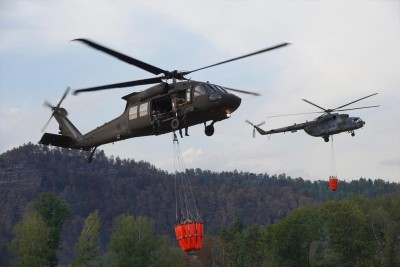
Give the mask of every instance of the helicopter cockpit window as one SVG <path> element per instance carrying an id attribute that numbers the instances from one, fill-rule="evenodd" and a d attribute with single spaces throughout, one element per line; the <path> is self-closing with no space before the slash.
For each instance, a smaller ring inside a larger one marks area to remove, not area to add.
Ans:
<path id="1" fill-rule="evenodd" d="M 202 84 L 197 84 L 199 85 L 196 85 L 194 92 L 194 97 L 196 97 L 201 95 L 205 95 L 206 93 L 206 91 Z"/>
<path id="2" fill-rule="evenodd" d="M 219 92 L 219 90 L 215 87 L 213 86 L 215 85 L 207 84 L 207 88 L 210 93 Z"/>
<path id="3" fill-rule="evenodd" d="M 222 87 L 215 85 L 212 84 L 208 84 L 209 90 L 211 92 L 226 93 L 226 92 Z"/>
<path id="4" fill-rule="evenodd" d="M 219 90 L 225 93 L 227 93 L 227 92 L 223 87 L 216 85 L 215 86 L 219 89 L 221 89 Z"/>

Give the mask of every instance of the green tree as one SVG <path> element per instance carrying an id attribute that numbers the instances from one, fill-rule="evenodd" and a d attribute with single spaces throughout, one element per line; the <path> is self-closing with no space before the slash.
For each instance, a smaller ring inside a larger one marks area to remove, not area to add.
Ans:
<path id="1" fill-rule="evenodd" d="M 179 247 L 170 247 L 171 241 L 167 236 L 164 236 L 160 238 L 156 238 L 160 241 L 157 242 L 157 247 L 154 252 L 154 258 L 155 260 L 152 266 L 157 267 L 171 267 L 182 266 L 183 257 L 184 253 Z"/>
<path id="2" fill-rule="evenodd" d="M 256 225 L 252 225 L 244 231 L 244 234 L 242 244 L 242 250 L 244 254 L 244 266 L 260 266 L 264 259 L 263 250 L 263 245 L 262 240 L 263 232 L 260 226 Z"/>
<path id="3" fill-rule="evenodd" d="M 347 201 L 331 201 L 324 204 L 321 209 L 322 215 L 324 219 L 326 229 L 328 233 L 329 242 L 335 252 L 339 255 L 341 262 L 341 266 L 373 266 L 377 243 L 371 232 L 366 215 L 360 207 L 355 201 L 349 200 Z M 363 201 L 363 205 L 367 205 L 367 201 Z"/>
<path id="4" fill-rule="evenodd" d="M 51 233 L 51 238 L 49 243 L 49 247 L 52 252 L 48 259 L 48 264 L 50 267 L 58 265 L 57 251 L 61 249 L 60 242 L 60 235 L 64 221 L 70 216 L 71 212 L 69 206 L 63 201 L 59 199 L 51 193 L 41 193 L 33 202 L 33 207 L 37 210 L 44 220 L 49 228 Z"/>
<path id="5" fill-rule="evenodd" d="M 91 264 L 99 255 L 100 250 L 99 237 L 100 222 L 98 209 L 89 214 L 85 221 L 84 226 L 79 239 L 78 243 L 76 247 L 76 258 L 71 266 L 90 266 Z"/>
<path id="6" fill-rule="evenodd" d="M 224 266 L 243 266 L 243 256 L 244 256 L 242 252 L 243 246 L 242 247 L 243 235 L 244 225 L 241 219 L 237 218 L 231 228 L 226 229 L 222 229 L 220 234 L 223 252 L 223 257 L 222 261 Z"/>
<path id="7" fill-rule="evenodd" d="M 135 218 L 131 215 L 120 215 L 114 220 L 113 231 L 109 248 L 113 257 L 113 266 L 118 266 L 122 267 L 127 266 L 149 266 L 154 264 L 157 260 L 156 256 L 159 249 L 160 240 L 154 233 L 154 225 L 152 221 L 145 217 L 139 217 Z"/>
<path id="8" fill-rule="evenodd" d="M 51 233 L 50 229 L 39 213 L 37 211 L 33 211 L 26 214 L 24 217 L 14 228 L 15 237 L 12 242 L 11 245 L 17 259 L 16 265 L 22 267 L 29 266 L 36 267 L 46 266 L 48 262 L 48 258 L 53 253 L 49 247 L 49 243 L 51 239 Z"/>
<path id="9" fill-rule="evenodd" d="M 313 241 L 321 240 L 322 236 L 322 219 L 316 207 L 310 206 L 312 207 L 297 209 L 291 215 L 268 228 L 266 234 L 267 250 L 272 254 L 271 264 L 274 266 L 310 266 L 310 260 L 309 255 L 311 245 Z"/>
<path id="10" fill-rule="evenodd" d="M 379 233 L 383 233 L 384 240 L 381 239 L 379 244 L 384 246 L 383 254 L 384 260 L 383 266 L 400 266 L 400 242 L 399 238 L 400 228 L 400 200 L 392 200 L 387 197 L 379 199 L 380 207 L 384 207 L 385 214 L 375 214 L 380 217 L 375 219 L 376 225 L 375 223 L 374 235 L 376 234 L 377 238 L 382 237 Z"/>
<path id="11" fill-rule="evenodd" d="M 263 251 L 262 230 L 257 224 L 246 228 L 240 219 L 236 219 L 231 228 L 223 229 L 220 234 L 221 246 L 223 248 L 215 248 L 217 255 L 221 258 L 222 266 L 260 266 L 264 259 Z"/>

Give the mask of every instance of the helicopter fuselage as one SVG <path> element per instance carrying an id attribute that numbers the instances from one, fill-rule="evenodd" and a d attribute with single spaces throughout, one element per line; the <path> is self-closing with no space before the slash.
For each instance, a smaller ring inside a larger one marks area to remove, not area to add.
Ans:
<path id="1" fill-rule="evenodd" d="M 354 130 L 361 128 L 366 124 L 358 117 L 350 117 L 346 114 L 331 113 L 333 114 L 324 114 L 312 121 L 275 129 L 273 129 L 266 131 L 262 130 L 259 126 L 254 126 L 257 131 L 262 135 L 274 134 L 278 133 L 291 132 L 293 133 L 299 130 L 304 130 L 308 134 L 315 137 L 323 137 L 326 142 L 329 141 L 329 136 L 340 133 L 345 132 L 350 132 L 354 137 Z"/>
<path id="2" fill-rule="evenodd" d="M 358 117 L 351 117 L 347 114 L 331 113 L 334 111 L 346 111 L 350 110 L 371 108 L 378 107 L 377 105 L 342 109 L 345 107 L 352 104 L 375 95 L 378 93 L 374 93 L 333 109 L 326 109 L 305 99 L 302 100 L 316 107 L 323 110 L 324 114 L 311 121 L 280 128 L 265 131 L 258 127 L 266 122 L 256 125 L 247 120 L 245 121 L 253 127 L 253 137 L 256 129 L 261 135 L 265 135 L 286 132 L 295 132 L 302 129 L 308 134 L 315 137 L 323 137 L 325 142 L 329 142 L 329 136 L 345 132 L 349 132 L 353 136 L 355 135 L 354 130 L 362 128 L 366 123 Z M 269 117 L 278 117 L 291 115 L 310 114 L 310 112 L 306 113 L 290 114 L 285 115 L 271 116 Z"/>
<path id="3" fill-rule="evenodd" d="M 60 126 L 60 135 L 45 133 L 40 141 L 41 144 L 52 145 L 87 150 L 101 145 L 135 137 L 164 134 L 203 123 L 211 121 L 211 125 L 206 127 L 212 127 L 212 133 L 206 135 L 210 135 L 214 132 L 213 123 L 229 118 L 234 111 L 240 106 L 241 99 L 235 95 L 226 91 L 223 87 L 207 83 L 192 81 L 186 81 L 184 82 L 176 82 L 171 84 L 163 83 L 158 84 L 141 92 L 128 95 L 122 98 L 127 101 L 125 111 L 117 118 L 87 133 L 82 135 L 69 120 L 66 116 L 67 112 L 62 108 L 53 114 Z"/>
<path id="4" fill-rule="evenodd" d="M 312 122 L 308 123 L 310 124 L 303 129 L 308 134 L 315 137 L 324 137 L 343 132 L 353 132 L 353 131 L 363 127 L 366 123 L 358 117 L 351 117 L 347 114 L 342 114 L 335 113 L 331 114 L 326 114 L 319 117 Z"/>

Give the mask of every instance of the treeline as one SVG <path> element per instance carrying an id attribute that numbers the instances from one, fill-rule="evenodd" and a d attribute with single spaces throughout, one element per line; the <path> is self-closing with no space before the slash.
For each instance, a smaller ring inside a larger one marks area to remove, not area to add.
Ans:
<path id="1" fill-rule="evenodd" d="M 42 192 L 50 192 L 67 203 L 72 215 L 66 219 L 61 232 L 62 250 L 57 253 L 61 264 L 72 262 L 75 256 L 74 248 L 85 220 L 90 213 L 96 210 L 101 221 L 100 228 L 100 249 L 103 254 L 108 250 L 115 218 L 123 214 L 131 214 L 134 218 L 143 217 L 149 218 L 154 224 L 154 233 L 159 236 L 168 236 L 172 245 L 176 245 L 173 234 L 173 229 L 175 222 L 175 208 L 174 175 L 161 170 L 146 162 L 110 157 L 106 157 L 102 151 L 96 153 L 92 163 L 86 164 L 86 152 L 29 144 L 0 154 L 0 267 L 11 257 L 7 246 L 14 237 L 13 228 L 22 218 L 28 204 Z M 383 195 L 397 199 L 400 187 L 398 183 L 390 183 L 379 179 L 375 180 L 363 178 L 349 182 L 339 182 L 339 188 L 335 193 L 329 190 L 328 181 L 309 181 L 300 177 L 292 178 L 282 174 L 275 175 L 235 171 L 231 172 L 214 172 L 198 169 L 188 169 L 185 173 L 190 179 L 194 195 L 207 232 L 208 237 L 219 236 L 222 229 L 229 229 L 238 218 L 245 225 L 254 225 L 265 226 L 274 225 L 291 214 L 294 209 L 314 205 L 318 207 L 329 201 L 351 199 L 360 195 L 373 199 Z"/>
<path id="2" fill-rule="evenodd" d="M 204 266 L 350 266 L 400 266 L 400 198 L 395 199 L 385 196 L 372 200 L 362 197 L 339 201 L 328 201 L 319 207 L 314 205 L 294 210 L 292 214 L 273 225 L 267 226 L 253 225 L 249 227 L 244 227 L 242 221 L 237 220 L 233 226 L 227 229 L 222 229 L 219 235 L 206 237 L 205 245 L 201 254 L 201 259 Z"/>
<path id="3" fill-rule="evenodd" d="M 258 224 L 247 226 L 238 218 L 231 227 L 222 229 L 216 234 L 207 233 L 204 238 L 203 247 L 199 253 L 189 256 L 172 244 L 169 237 L 156 235 L 154 231 L 154 222 L 146 217 L 135 217 L 124 213 L 114 218 L 110 240 L 104 253 L 100 248 L 100 220 L 98 210 L 91 212 L 85 220 L 79 237 L 74 247 L 75 256 L 68 266 L 175 266 L 220 266 L 224 267 L 237 266 L 352 266 L 400 266 L 400 238 L 400 199 L 384 196 L 373 200 L 362 197 L 339 201 L 329 201 L 319 207 L 314 205 L 308 207 L 295 209 L 291 215 L 272 225 L 266 226 Z M 70 214 L 67 204 L 50 193 L 40 194 L 33 202 L 33 209 L 29 209 L 14 228 L 15 236 L 11 243 L 11 248 L 16 256 L 15 261 L 16 266 L 57 266 L 58 260 L 56 253 L 60 248 L 60 234 L 63 223 Z"/>
<path id="4" fill-rule="evenodd" d="M 135 217 L 123 214 L 115 217 L 110 241 L 104 254 L 100 250 L 100 228 L 101 222 L 98 210 L 90 213 L 85 220 L 79 237 L 76 242 L 74 249 L 75 255 L 73 260 L 66 265 L 73 267 L 90 266 L 136 266 L 140 267 L 153 266 L 163 266 L 167 267 L 181 266 L 183 262 L 183 254 L 178 248 L 171 246 L 169 238 L 155 235 L 153 221 L 145 217 Z M 44 193 L 35 198 L 22 218 L 14 227 L 15 236 L 11 242 L 10 249 L 16 257 L 10 264 L 21 267 L 40 267 L 45 266 L 54 267 L 60 264 L 56 253 L 63 249 L 61 245 L 61 229 L 66 219 L 71 216 L 71 212 L 67 204 L 50 193 Z"/>

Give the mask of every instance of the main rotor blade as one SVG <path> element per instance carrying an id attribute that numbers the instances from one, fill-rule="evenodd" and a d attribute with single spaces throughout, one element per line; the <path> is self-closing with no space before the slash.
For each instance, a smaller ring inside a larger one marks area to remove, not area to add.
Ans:
<path id="1" fill-rule="evenodd" d="M 271 47 L 255 52 L 238 57 L 227 60 L 214 64 L 204 67 L 187 72 L 183 72 L 184 75 L 201 70 L 212 67 L 230 62 L 244 58 L 255 55 L 259 54 L 272 50 L 283 47 L 284 46 L 289 45 L 289 43 L 284 43 Z"/>
<path id="2" fill-rule="evenodd" d="M 336 111 L 345 111 L 352 110 L 361 109 L 370 108 L 379 107 L 379 105 L 375 105 L 375 106 L 358 107 L 356 108 L 342 109 L 336 109 Z"/>
<path id="3" fill-rule="evenodd" d="M 256 96 L 260 96 L 260 94 L 259 93 L 247 91 L 235 89 L 224 87 L 222 87 L 226 90 L 233 91 L 242 93 L 249 94 Z"/>
<path id="4" fill-rule="evenodd" d="M 122 61 L 140 68 L 156 75 L 158 75 L 162 73 L 166 73 L 166 71 L 154 66 L 139 60 L 133 58 L 118 52 L 110 49 L 98 44 L 86 39 L 80 38 L 79 39 L 75 39 L 71 41 L 80 41 L 93 48 L 108 54 Z"/>
<path id="5" fill-rule="evenodd" d="M 298 113 L 288 114 L 276 115 L 265 117 L 268 118 L 280 117 L 291 116 L 299 115 L 310 114 L 324 113 L 326 112 L 324 112 L 308 112 L 304 113 Z"/>
<path id="6" fill-rule="evenodd" d="M 369 95 L 365 97 L 359 99 L 349 103 L 341 106 L 334 109 L 332 110 L 337 110 L 344 107 L 359 101 L 372 96 L 377 95 L 377 93 L 376 93 Z"/>
<path id="7" fill-rule="evenodd" d="M 328 113 L 329 113 L 329 110 L 323 108 L 305 99 L 301 99 L 304 101 L 310 104 L 323 110 Z"/>
<path id="8" fill-rule="evenodd" d="M 72 93 L 75 95 L 82 92 L 88 92 L 101 90 L 117 88 L 131 87 L 134 86 L 150 84 L 159 83 L 163 80 L 159 77 L 155 77 L 157 78 L 152 78 L 140 80 L 133 81 L 120 83 L 106 85 L 76 90 Z"/>

